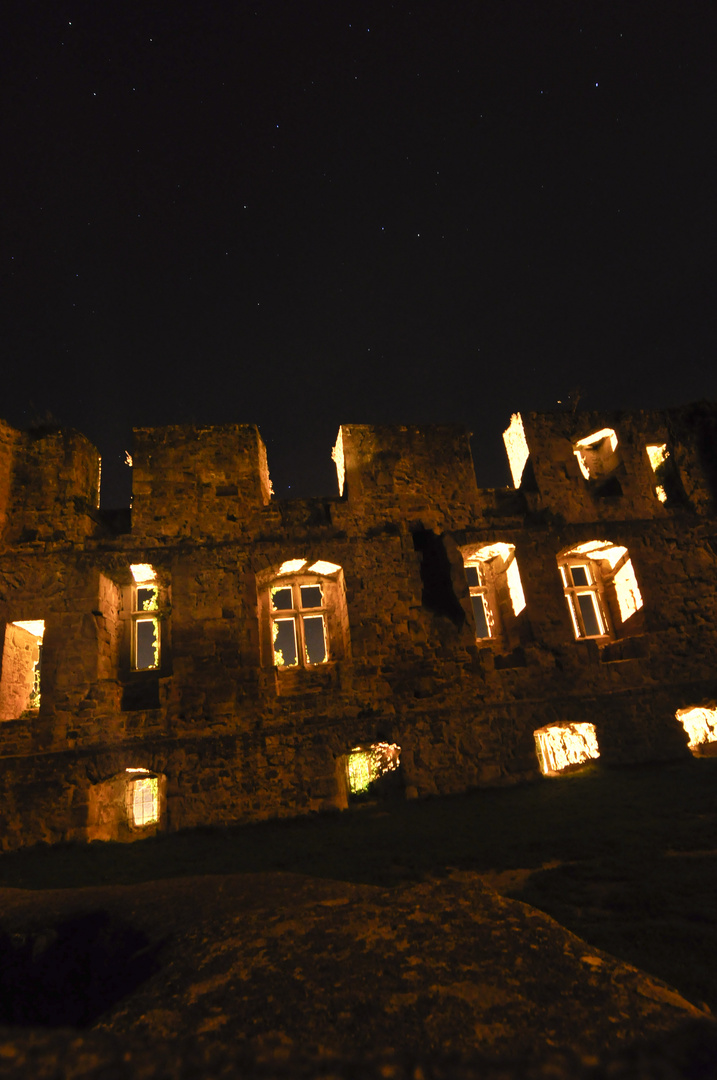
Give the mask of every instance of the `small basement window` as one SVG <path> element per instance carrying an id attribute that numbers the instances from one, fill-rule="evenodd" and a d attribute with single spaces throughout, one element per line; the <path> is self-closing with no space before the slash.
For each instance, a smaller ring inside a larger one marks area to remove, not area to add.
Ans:
<path id="1" fill-rule="evenodd" d="M 131 810 L 131 820 L 135 826 L 142 827 L 156 823 L 159 819 L 159 785 L 158 778 L 145 776 L 129 782 Z M 131 773 L 136 770 L 126 770 Z"/>
<path id="2" fill-rule="evenodd" d="M 379 789 L 392 786 L 385 781 L 392 773 L 396 773 L 400 765 L 400 749 L 398 745 L 381 742 L 364 747 L 354 747 L 347 756 L 347 768 L 349 791 L 352 796 L 365 796 L 375 789 L 377 793 L 382 793 Z"/>
<path id="3" fill-rule="evenodd" d="M 618 439 L 614 429 L 606 428 L 598 431 L 577 442 L 573 445 L 573 451 L 577 459 L 581 471 L 586 480 L 601 480 L 615 469 L 618 463 L 617 451 Z"/>
<path id="4" fill-rule="evenodd" d="M 0 720 L 16 719 L 24 715 L 36 713 L 40 706 L 41 689 L 42 650 L 45 626 L 44 620 L 25 620 L 7 624 L 5 630 L 0 678 Z"/>
<path id="5" fill-rule="evenodd" d="M 545 775 L 555 775 L 582 764 L 590 760 L 599 758 L 599 749 L 594 725 L 589 723 L 575 723 L 547 726 L 534 732 L 536 749 L 541 771 Z"/>
<path id="6" fill-rule="evenodd" d="M 690 707 L 676 711 L 676 717 L 682 724 L 689 738 L 688 747 L 695 756 L 717 755 L 717 709 L 704 707 Z"/>

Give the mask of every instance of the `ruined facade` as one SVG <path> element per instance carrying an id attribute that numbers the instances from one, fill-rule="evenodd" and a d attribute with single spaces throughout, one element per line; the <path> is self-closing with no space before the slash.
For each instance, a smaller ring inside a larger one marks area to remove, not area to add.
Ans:
<path id="1" fill-rule="evenodd" d="M 409 798 L 535 778 L 590 755 L 614 763 L 678 758 L 716 738 L 717 669 L 717 406 L 702 404 L 663 412 L 526 414 L 513 417 L 505 436 L 515 488 L 478 489 L 467 434 L 455 426 L 342 426 L 334 451 L 340 495 L 306 500 L 273 499 L 264 448 L 256 426 L 168 427 L 135 431 L 132 513 L 98 510 L 99 457 L 87 440 L 76 432 L 0 430 L 0 847 L 66 839 L 134 839 L 161 829 L 294 815 L 347 806 L 354 795 L 381 784 Z"/>

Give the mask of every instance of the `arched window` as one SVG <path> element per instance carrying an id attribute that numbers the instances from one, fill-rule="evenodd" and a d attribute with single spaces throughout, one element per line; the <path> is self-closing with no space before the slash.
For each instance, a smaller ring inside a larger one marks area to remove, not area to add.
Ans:
<path id="1" fill-rule="evenodd" d="M 558 566 L 576 640 L 607 638 L 620 636 L 625 624 L 643 608 L 642 597 L 627 548 L 610 542 L 593 540 L 573 547 L 558 557 Z"/>
<path id="2" fill-rule="evenodd" d="M 462 549 L 466 579 L 469 590 L 477 640 L 487 640 L 500 637 L 504 632 L 506 623 L 520 614 L 526 606 L 514 545 L 499 542 L 477 548 L 466 548 Z"/>
<path id="3" fill-rule="evenodd" d="M 277 570 L 259 575 L 259 600 L 262 629 L 262 653 L 265 662 L 281 671 L 296 668 L 315 669 L 341 658 L 346 653 L 348 628 L 342 570 L 339 565 L 325 560 L 313 561 L 299 558 L 285 561 Z"/>

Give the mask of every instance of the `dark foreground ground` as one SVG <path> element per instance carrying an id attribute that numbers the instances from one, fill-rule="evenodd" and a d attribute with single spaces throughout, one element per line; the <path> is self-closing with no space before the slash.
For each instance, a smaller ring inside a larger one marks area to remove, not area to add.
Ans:
<path id="1" fill-rule="evenodd" d="M 34 849 L 0 857 L 0 1075 L 44 1077 L 356 1076 L 409 1077 L 717 1077 L 717 1036 L 709 1012 L 717 1009 L 717 759 L 610 771 L 596 766 L 570 777 L 526 787 L 423 802 L 369 804 L 333 817 L 171 835 L 135 844 Z"/>

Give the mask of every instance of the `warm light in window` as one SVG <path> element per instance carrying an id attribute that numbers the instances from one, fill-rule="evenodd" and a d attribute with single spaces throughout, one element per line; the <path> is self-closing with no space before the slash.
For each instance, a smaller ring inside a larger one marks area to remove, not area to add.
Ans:
<path id="1" fill-rule="evenodd" d="M 717 742 L 717 709 L 710 709 L 703 707 L 694 707 L 686 709 L 678 710 L 676 716 L 683 726 L 689 737 L 689 747 L 692 751 L 703 744 Z"/>
<path id="2" fill-rule="evenodd" d="M 348 756 L 347 766 L 349 787 L 353 794 L 358 794 L 367 790 L 371 783 L 382 775 L 398 768 L 400 763 L 400 748 L 397 744 L 378 743 L 366 748 L 357 747 L 352 750 Z"/>
<path id="3" fill-rule="evenodd" d="M 130 567 L 135 583 L 142 584 L 152 582 L 156 579 L 156 574 L 154 568 L 148 564 L 133 564 Z"/>
<path id="4" fill-rule="evenodd" d="M 605 459 L 609 458 L 617 449 L 618 441 L 617 435 L 613 429 L 605 428 L 590 435 L 574 444 L 574 452 L 583 476 L 588 479 L 599 477 L 605 469 Z"/>
<path id="5" fill-rule="evenodd" d="M 599 757 L 599 750 L 594 725 L 586 722 L 577 724 L 555 725 L 538 730 L 534 734 L 541 771 L 546 774 L 559 772 L 571 766 Z"/>
<path id="6" fill-rule="evenodd" d="M 331 575 L 341 569 L 340 565 L 323 560 L 319 560 L 313 564 L 307 569 L 311 572 L 327 576 Z"/>
<path id="7" fill-rule="evenodd" d="M 153 777 L 132 781 L 132 805 L 134 824 L 138 826 L 144 826 L 158 821 L 158 779 Z"/>
<path id="8" fill-rule="evenodd" d="M 520 414 L 512 414 L 509 426 L 503 434 L 503 438 L 508 456 L 511 473 L 515 488 L 519 488 L 524 470 L 529 457 L 529 449 L 525 435 L 523 423 Z"/>
<path id="9" fill-rule="evenodd" d="M 283 562 L 277 574 L 281 575 L 298 572 L 300 570 L 306 565 L 306 559 L 294 559 Z"/>

